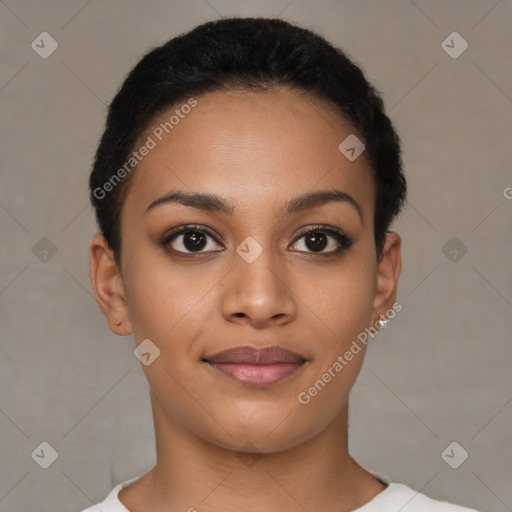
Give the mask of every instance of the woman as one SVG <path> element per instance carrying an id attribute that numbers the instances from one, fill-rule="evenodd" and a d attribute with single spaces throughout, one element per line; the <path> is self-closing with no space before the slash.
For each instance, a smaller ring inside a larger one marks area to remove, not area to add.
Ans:
<path id="1" fill-rule="evenodd" d="M 91 281 L 100 308 L 114 334 L 133 335 L 149 386 L 156 437 L 157 463 L 149 472 L 116 486 L 99 507 L 106 511 L 322 511 L 465 511 L 469 509 L 434 500 L 363 468 L 348 454 L 348 396 L 359 372 L 367 343 L 401 308 L 395 297 L 401 265 L 400 236 L 388 229 L 405 201 L 406 185 L 402 170 L 399 141 L 379 97 L 357 66 L 318 35 L 278 19 L 225 19 L 206 23 L 148 53 L 130 73 L 112 103 L 90 179 L 91 197 L 100 230 L 90 243 Z"/>

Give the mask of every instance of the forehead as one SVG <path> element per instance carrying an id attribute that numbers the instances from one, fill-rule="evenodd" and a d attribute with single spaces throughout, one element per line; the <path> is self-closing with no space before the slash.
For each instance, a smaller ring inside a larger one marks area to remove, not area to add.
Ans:
<path id="1" fill-rule="evenodd" d="M 276 87 L 263 92 L 252 92 L 244 90 L 211 92 L 194 98 L 195 104 L 185 101 L 172 107 L 154 119 L 139 141 L 152 147 L 137 165 L 123 209 L 147 206 L 157 198 L 173 189 L 213 193 L 231 200 L 235 207 L 235 214 L 244 209 L 279 207 L 284 200 L 314 189 L 336 188 L 352 194 L 370 216 L 374 206 L 374 185 L 371 169 L 364 153 L 354 161 L 349 160 L 337 146 L 355 131 L 351 124 L 325 101 L 316 99 L 307 93 L 282 87 Z"/>

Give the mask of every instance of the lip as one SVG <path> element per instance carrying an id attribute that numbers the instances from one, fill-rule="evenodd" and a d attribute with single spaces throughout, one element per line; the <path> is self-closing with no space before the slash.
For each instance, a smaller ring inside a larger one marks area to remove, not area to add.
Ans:
<path id="1" fill-rule="evenodd" d="M 226 376 L 248 386 L 257 387 L 263 387 L 275 384 L 292 375 L 302 367 L 306 360 L 298 354 L 278 346 L 272 346 L 264 348 L 257 348 L 250 346 L 240 346 L 207 356 L 203 360 L 212 368 L 219 371 Z"/>

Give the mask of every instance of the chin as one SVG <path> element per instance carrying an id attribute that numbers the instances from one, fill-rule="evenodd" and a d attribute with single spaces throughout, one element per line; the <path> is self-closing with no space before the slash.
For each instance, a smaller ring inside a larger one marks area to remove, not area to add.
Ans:
<path id="1" fill-rule="evenodd" d="M 311 418 L 299 409 L 287 409 L 283 407 L 276 407 L 275 412 L 256 410 L 252 412 L 247 410 L 241 415 L 232 414 L 225 416 L 217 416 L 215 421 L 203 426 L 196 434 L 213 444 L 236 452 L 259 453 L 265 454 L 281 452 L 295 447 L 305 442 L 327 427 L 329 420 L 325 418 Z"/>

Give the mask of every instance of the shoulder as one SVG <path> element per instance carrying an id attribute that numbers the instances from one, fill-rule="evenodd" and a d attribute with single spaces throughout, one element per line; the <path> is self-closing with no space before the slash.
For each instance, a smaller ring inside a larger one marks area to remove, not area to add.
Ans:
<path id="1" fill-rule="evenodd" d="M 139 478 L 140 476 L 136 477 L 121 483 L 115 486 L 101 503 L 98 503 L 80 512 L 98 512 L 99 509 L 102 512 L 129 512 L 127 508 L 121 503 L 118 497 L 119 492 L 125 487 L 129 485 Z"/>
<path id="2" fill-rule="evenodd" d="M 405 485 L 397 483 L 389 483 L 388 487 L 378 495 L 369 503 L 357 510 L 357 512 L 374 512 L 378 511 L 383 512 L 400 510 L 402 512 L 477 512 L 476 510 L 457 505 L 444 501 L 438 501 L 412 489 Z"/>
<path id="3" fill-rule="evenodd" d="M 98 512 L 99 509 L 103 512 L 129 512 L 121 503 L 118 498 L 118 493 L 122 488 L 122 484 L 120 484 L 112 489 L 112 490 L 105 499 L 105 500 L 90 507 L 80 512 Z"/>
<path id="4" fill-rule="evenodd" d="M 401 512 L 477 512 L 479 511 L 447 502 L 433 499 L 402 484 L 396 483 L 388 483 L 388 487 L 369 502 L 353 512 L 396 512 L 398 509 Z M 120 484 L 113 488 L 104 501 L 88 508 L 81 512 L 97 512 L 99 508 L 103 512 L 129 512 L 119 500 L 118 495 L 119 491 L 133 482 L 140 477 L 136 477 Z"/>

